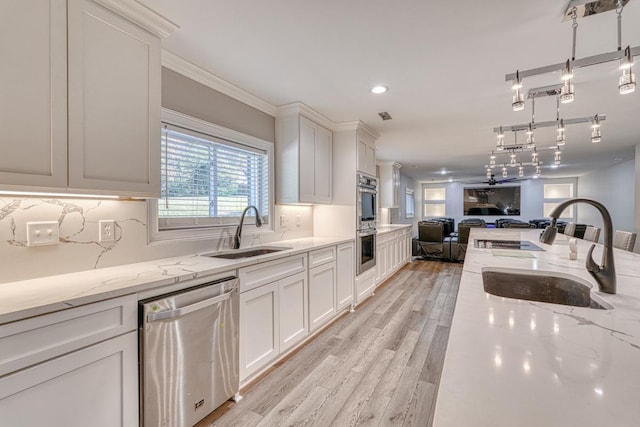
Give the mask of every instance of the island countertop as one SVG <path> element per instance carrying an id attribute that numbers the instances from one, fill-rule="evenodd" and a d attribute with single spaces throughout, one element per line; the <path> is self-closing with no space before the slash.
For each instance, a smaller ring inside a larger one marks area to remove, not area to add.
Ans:
<path id="1" fill-rule="evenodd" d="M 524 231 L 472 229 L 462 275 L 435 408 L 434 423 L 435 427 L 454 426 L 640 426 L 640 276 L 640 255 L 614 249 L 618 288 L 615 295 L 598 292 L 597 284 L 585 269 L 585 259 L 591 243 L 578 239 L 578 260 L 569 260 L 569 244 L 566 236 L 559 234 L 552 246 L 538 242 L 539 230 Z M 484 292 L 481 272 L 485 268 L 501 268 L 566 274 L 577 277 L 592 284 L 592 292 L 615 307 L 609 311 L 498 297 Z M 499 250 L 473 247 L 474 239 L 529 240 L 545 251 Z M 593 258 L 600 264 L 602 246 L 598 244 Z"/>

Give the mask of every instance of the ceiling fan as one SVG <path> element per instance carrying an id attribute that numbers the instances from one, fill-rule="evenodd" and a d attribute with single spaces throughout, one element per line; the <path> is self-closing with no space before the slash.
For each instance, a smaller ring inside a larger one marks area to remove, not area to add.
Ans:
<path id="1" fill-rule="evenodd" d="M 497 179 L 496 180 L 495 175 L 492 174 L 490 178 L 486 180 L 482 181 L 468 182 L 464 182 L 467 184 L 487 184 L 491 186 L 493 186 L 499 184 L 518 182 L 524 181 L 528 179 L 529 178 L 523 178 L 513 177 L 509 178 Z"/>

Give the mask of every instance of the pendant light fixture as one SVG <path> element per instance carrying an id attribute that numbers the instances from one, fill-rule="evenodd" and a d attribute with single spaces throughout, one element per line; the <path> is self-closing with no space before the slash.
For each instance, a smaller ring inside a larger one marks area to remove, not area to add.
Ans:
<path id="1" fill-rule="evenodd" d="M 593 143 L 597 143 L 601 142 L 602 138 L 600 127 L 600 122 L 597 114 L 593 118 L 591 128 L 592 126 L 591 141 Z"/>
<path id="2" fill-rule="evenodd" d="M 625 50 L 625 57 L 621 61 L 621 68 L 623 73 L 619 81 L 619 94 L 628 94 L 634 92 L 636 88 L 635 76 L 632 71 L 633 61 L 631 54 L 631 50 L 629 46 Z"/>
<path id="3" fill-rule="evenodd" d="M 573 80 L 576 69 L 615 61 L 620 63 L 622 74 L 619 79 L 618 89 L 620 94 L 624 95 L 634 92 L 637 86 L 635 76 L 632 71 L 633 56 L 640 55 L 640 46 L 622 48 L 622 19 L 623 3 L 626 4 L 630 0 L 615 0 L 611 1 L 597 0 L 591 1 L 588 6 L 580 9 L 580 17 L 584 17 L 602 13 L 615 9 L 617 16 L 617 50 L 576 59 L 576 49 L 578 8 L 575 4 L 581 4 L 586 2 L 572 0 L 564 16 L 572 20 L 572 56 L 564 62 L 511 73 L 505 76 L 505 81 L 512 82 L 516 92 L 513 97 L 512 108 L 517 111 L 524 108 L 524 101 L 521 90 L 524 78 L 552 73 L 561 72 L 563 82 L 560 93 L 560 103 L 569 103 L 575 101 L 575 89 Z"/>
<path id="4" fill-rule="evenodd" d="M 525 105 L 524 98 L 522 93 L 522 89 L 523 85 L 518 70 L 516 72 L 516 77 L 512 86 L 512 89 L 515 90 L 515 95 L 514 93 L 513 98 L 512 105 L 513 111 L 519 111 L 523 110 Z"/>
<path id="5" fill-rule="evenodd" d="M 560 146 L 564 145 L 566 142 L 565 128 L 564 124 L 564 120 L 560 118 L 559 109 L 560 105 L 560 101 L 558 97 L 557 99 L 557 112 L 556 116 L 557 128 L 556 145 Z"/>
<path id="6" fill-rule="evenodd" d="M 561 150 L 559 146 L 557 146 L 554 155 L 554 164 L 556 165 L 560 165 L 561 161 Z"/>
<path id="7" fill-rule="evenodd" d="M 524 168 L 522 164 L 523 163 L 520 163 L 518 171 L 518 175 L 520 178 L 524 177 Z"/>
<path id="8" fill-rule="evenodd" d="M 503 166 L 502 171 L 502 176 L 503 178 L 507 178 L 508 176 L 508 171 L 506 166 Z"/>

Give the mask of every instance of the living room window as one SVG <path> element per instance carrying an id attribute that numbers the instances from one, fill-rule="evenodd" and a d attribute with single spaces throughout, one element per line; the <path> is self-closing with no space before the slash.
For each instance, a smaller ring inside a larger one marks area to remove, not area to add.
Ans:
<path id="1" fill-rule="evenodd" d="M 409 219 L 414 218 L 415 214 L 415 205 L 414 190 L 412 189 L 407 188 L 405 191 L 405 219 Z"/>
<path id="2" fill-rule="evenodd" d="M 163 111 L 161 150 L 161 198 L 150 203 L 150 218 L 152 223 L 150 240 L 160 240 L 180 238 L 208 238 L 221 236 L 224 229 L 237 226 L 242 211 L 249 205 L 255 205 L 268 225 L 273 202 L 271 179 L 273 160 L 273 144 L 256 138 L 173 112 Z M 246 221 L 248 227 L 255 221 Z M 254 215 L 252 210 L 246 215 Z"/>
<path id="3" fill-rule="evenodd" d="M 543 212 L 545 217 L 549 217 L 550 213 L 561 203 L 566 200 L 575 197 L 575 188 L 574 183 L 553 183 L 549 184 L 544 184 L 543 189 L 544 194 L 543 207 Z M 574 205 L 571 205 L 564 210 L 562 218 L 567 219 L 574 219 Z"/>
<path id="4" fill-rule="evenodd" d="M 441 217 L 446 216 L 446 188 L 442 187 L 435 188 L 424 188 L 424 197 L 423 216 L 424 218 L 431 217 Z"/>

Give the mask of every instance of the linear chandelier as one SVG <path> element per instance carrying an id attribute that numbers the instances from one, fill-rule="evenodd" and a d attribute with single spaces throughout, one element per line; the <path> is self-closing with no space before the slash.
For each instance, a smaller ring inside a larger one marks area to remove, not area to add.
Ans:
<path id="1" fill-rule="evenodd" d="M 524 109 L 525 103 L 523 92 L 523 79 L 528 77 L 557 72 L 561 73 L 562 88 L 559 97 L 560 103 L 569 103 L 574 101 L 575 95 L 573 80 L 574 70 L 585 67 L 615 61 L 619 61 L 622 74 L 619 79 L 618 86 L 619 93 L 623 95 L 634 92 L 636 88 L 635 76 L 632 70 L 634 56 L 640 55 L 640 46 L 622 48 L 622 19 L 623 3 L 626 4 L 630 0 L 616 0 L 615 9 L 617 16 L 617 35 L 618 45 L 616 51 L 594 55 L 579 59 L 575 59 L 576 47 L 578 9 L 579 5 L 587 4 L 581 9 L 581 16 L 586 16 L 611 10 L 611 2 L 583 0 L 571 0 L 567 9 L 567 15 L 571 18 L 573 32 L 572 55 L 568 60 L 559 63 L 522 71 L 518 70 L 514 73 L 505 75 L 505 82 L 511 82 L 514 93 L 512 100 L 512 107 L 514 111 L 520 111 Z"/>
<path id="2" fill-rule="evenodd" d="M 528 96 L 532 103 L 532 114 L 530 122 L 505 126 L 502 125 L 493 129 L 493 132 L 497 134 L 497 141 L 495 149 L 491 152 L 488 165 L 485 165 L 487 178 L 491 178 L 493 171 L 496 166 L 496 154 L 504 153 L 505 160 L 502 164 L 502 175 L 505 179 L 508 175 L 508 167 L 514 168 L 518 166 L 518 177 L 524 177 L 524 166 L 531 165 L 535 167 L 535 171 L 533 175 L 537 177 L 541 175 L 541 164 L 535 142 L 535 130 L 539 128 L 556 127 L 557 133 L 555 140 L 555 148 L 553 162 L 557 167 L 561 163 L 563 147 L 566 143 L 566 126 L 583 123 L 590 123 L 592 128 L 591 137 L 592 143 L 600 143 L 602 138 L 600 123 L 607 119 L 605 114 L 597 114 L 590 116 L 564 119 L 560 117 L 560 105 L 562 101 L 562 84 L 530 89 Z M 535 99 L 543 96 L 556 96 L 556 120 L 552 120 L 540 122 L 535 122 Z M 514 132 L 514 144 L 505 144 L 505 132 Z M 531 152 L 531 162 L 523 162 L 520 157 L 525 152 Z M 526 134 L 526 143 L 518 143 L 518 134 L 523 130 Z M 505 161 L 508 153 L 509 161 Z"/>

